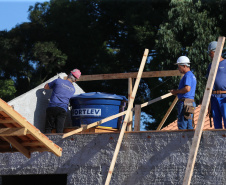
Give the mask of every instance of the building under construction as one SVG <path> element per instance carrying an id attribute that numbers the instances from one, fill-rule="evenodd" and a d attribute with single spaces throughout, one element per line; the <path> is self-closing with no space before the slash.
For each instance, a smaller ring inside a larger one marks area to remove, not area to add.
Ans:
<path id="1" fill-rule="evenodd" d="M 133 107 L 133 103 L 139 83 L 141 78 L 146 78 L 168 76 L 180 76 L 179 71 L 167 71 L 143 72 L 143 68 L 147 58 L 148 50 L 145 51 L 138 73 L 127 73 L 111 75 L 83 75 L 79 81 L 118 79 L 128 79 L 128 106 L 127 110 L 121 112 L 90 124 L 78 129 L 72 127 L 69 113 L 65 123 L 65 133 L 59 134 L 54 133 L 46 135 L 42 134 L 44 129 L 45 115 L 45 111 L 48 104 L 48 100 L 51 94 L 43 89 L 43 84 L 7 103 L 1 100 L 0 109 L 0 121 L 1 125 L 0 134 L 0 158 L 1 162 L 0 175 L 0 185 L 22 184 L 27 185 L 45 184 L 64 185 L 108 184 L 139 185 L 154 184 L 158 185 L 205 184 L 217 184 L 221 185 L 226 184 L 226 130 L 205 129 L 204 125 L 206 118 L 207 106 L 210 98 L 213 82 L 215 79 L 217 68 L 219 61 L 217 57 L 222 50 L 222 46 L 224 42 L 224 37 L 220 37 L 218 43 L 220 43 L 216 51 L 216 56 L 213 61 L 217 64 L 211 71 L 206 87 L 202 104 L 199 108 L 199 113 L 196 112 L 196 126 L 194 130 L 179 130 L 175 127 L 170 126 L 162 130 L 162 126 L 178 100 L 176 97 L 171 106 L 170 106 L 158 128 L 157 131 L 140 131 L 140 113 L 142 108 L 153 103 L 157 106 L 159 101 L 173 95 L 169 93 L 145 103 Z M 125 115 L 121 129 L 114 129 L 106 127 L 99 127 L 103 123 L 119 117 Z M 62 73 L 48 80 L 47 83 L 59 77 L 63 78 L 67 75 Z M 77 94 L 83 93 L 83 90 L 75 84 Z M 135 115 L 134 124 L 134 129 L 132 129 L 133 115 Z M 132 85 L 132 79 L 137 79 L 133 87 Z"/>

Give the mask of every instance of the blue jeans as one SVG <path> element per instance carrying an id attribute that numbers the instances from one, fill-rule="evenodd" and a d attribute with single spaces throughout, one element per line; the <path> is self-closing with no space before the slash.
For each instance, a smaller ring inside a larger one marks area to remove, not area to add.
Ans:
<path id="1" fill-rule="evenodd" d="M 211 99 L 211 107 L 214 123 L 215 130 L 216 129 L 222 129 L 222 118 L 223 116 L 224 124 L 224 128 L 226 128 L 226 98 L 217 98 L 212 96 Z"/>
<path id="2" fill-rule="evenodd" d="M 177 105 L 178 117 L 178 128 L 179 130 L 186 129 L 193 129 L 192 123 L 192 119 L 186 119 L 184 116 L 184 102 L 182 101 L 178 101 Z M 193 106 L 196 107 L 195 101 L 194 103 L 193 101 Z M 191 118 L 193 118 L 193 114 L 191 114 Z"/>

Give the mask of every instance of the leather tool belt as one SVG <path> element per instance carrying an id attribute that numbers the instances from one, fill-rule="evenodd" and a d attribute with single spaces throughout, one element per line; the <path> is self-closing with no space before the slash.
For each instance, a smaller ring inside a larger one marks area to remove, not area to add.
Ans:
<path id="1" fill-rule="evenodd" d="M 212 91 L 212 94 L 226 94 L 226 91 L 218 90 L 216 91 Z"/>
<path id="2" fill-rule="evenodd" d="M 193 116 L 193 120 L 191 116 L 192 113 L 193 115 L 195 110 L 195 107 L 193 105 L 194 100 L 193 99 L 183 98 L 178 101 L 183 101 L 184 103 L 183 111 L 184 115 L 185 118 L 187 119 L 192 119 L 192 120 L 193 124 L 193 128 L 194 126 L 194 115 Z"/>

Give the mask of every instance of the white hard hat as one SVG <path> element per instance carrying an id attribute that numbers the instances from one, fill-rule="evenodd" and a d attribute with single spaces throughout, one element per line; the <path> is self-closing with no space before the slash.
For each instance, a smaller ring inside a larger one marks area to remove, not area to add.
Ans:
<path id="1" fill-rule="evenodd" d="M 177 59 L 177 63 L 174 65 L 183 65 L 190 66 L 190 61 L 188 57 L 185 56 L 181 56 Z"/>

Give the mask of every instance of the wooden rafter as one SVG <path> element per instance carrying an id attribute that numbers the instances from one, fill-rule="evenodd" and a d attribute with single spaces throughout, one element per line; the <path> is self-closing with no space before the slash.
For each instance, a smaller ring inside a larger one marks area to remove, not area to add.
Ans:
<path id="1" fill-rule="evenodd" d="M 27 129 L 25 128 L 0 128 L 0 136 L 23 136 L 27 134 Z"/>
<path id="2" fill-rule="evenodd" d="M 121 79 L 136 78 L 138 74 L 137 72 L 133 72 L 129 73 L 120 73 L 106 74 L 88 75 L 82 75 L 79 79 L 78 81 L 87 81 L 102 80 L 106 80 Z M 160 77 L 175 76 L 179 76 L 181 75 L 179 71 L 177 70 L 170 70 L 168 71 L 157 71 L 143 72 L 141 78 Z"/>
<path id="3" fill-rule="evenodd" d="M 13 119 L 9 118 L 7 119 L 2 119 L 4 120 L 0 119 L 0 124 L 7 124 L 16 123 Z"/>
<path id="4" fill-rule="evenodd" d="M 62 149 L 58 146 L 56 145 L 43 134 L 37 128 L 31 124 L 17 112 L 14 109 L 1 99 L 0 100 L 0 108 L 1 112 L 0 124 L 2 124 L 6 127 L 11 127 L 9 128 L 1 128 L 0 131 L 0 137 L 2 138 L 9 143 L 20 152 L 24 154 L 26 157 L 30 157 L 29 151 L 22 143 L 17 141 L 16 137 L 17 135 L 20 140 L 24 140 L 28 139 L 32 141 L 33 142 L 37 140 L 44 149 L 42 150 L 53 152 L 55 155 L 60 156 L 62 155 Z M 12 136 L 13 134 L 13 137 L 6 137 L 8 136 Z M 34 147 L 33 150 L 35 150 Z"/>
<path id="5" fill-rule="evenodd" d="M 26 156 L 28 158 L 30 158 L 30 152 L 23 146 L 15 139 L 12 137 L 2 137 L 4 140 L 8 142 L 15 148 L 20 152 Z"/>
<path id="6" fill-rule="evenodd" d="M 132 84 L 133 80 L 132 78 L 128 78 L 128 104 L 130 100 L 130 96 L 132 95 L 132 91 L 133 87 L 132 88 L 133 84 L 132 86 L 133 82 Z M 129 124 L 127 126 L 127 131 L 132 131 L 132 125 L 133 115 L 133 111 L 130 112 L 129 120 Z"/>

